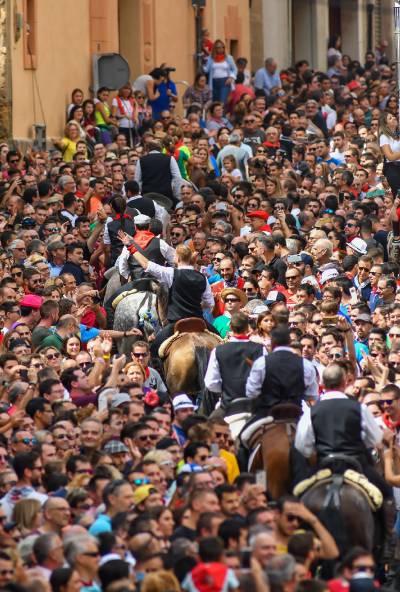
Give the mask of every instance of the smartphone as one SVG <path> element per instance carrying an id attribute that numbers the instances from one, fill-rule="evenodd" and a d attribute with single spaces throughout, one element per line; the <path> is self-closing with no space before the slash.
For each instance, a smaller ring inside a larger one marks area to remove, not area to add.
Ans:
<path id="1" fill-rule="evenodd" d="M 219 447 L 217 443 L 212 443 L 210 448 L 212 456 L 215 457 L 219 457 Z"/>
<path id="2" fill-rule="evenodd" d="M 289 255 L 287 258 L 287 262 L 290 264 L 293 264 L 302 262 L 302 258 L 301 255 L 297 254 L 293 255 Z"/>
<path id="3" fill-rule="evenodd" d="M 331 316 L 329 317 L 324 317 L 322 320 L 322 325 L 325 326 L 336 325 L 337 323 L 338 317 L 336 316 Z"/>
<path id="4" fill-rule="evenodd" d="M 358 301 L 357 291 L 355 287 L 352 287 L 348 290 L 350 291 L 351 299 L 351 304 L 356 304 Z"/>
<path id="5" fill-rule="evenodd" d="M 224 202 L 220 202 L 216 204 L 216 211 L 227 211 L 227 204 Z"/>
<path id="6" fill-rule="evenodd" d="M 21 369 L 20 372 L 20 378 L 25 381 L 28 380 L 28 370 L 26 369 Z"/>
<path id="7" fill-rule="evenodd" d="M 245 569 L 249 569 L 250 568 L 251 550 L 250 548 L 246 548 L 241 551 L 241 567 Z"/>

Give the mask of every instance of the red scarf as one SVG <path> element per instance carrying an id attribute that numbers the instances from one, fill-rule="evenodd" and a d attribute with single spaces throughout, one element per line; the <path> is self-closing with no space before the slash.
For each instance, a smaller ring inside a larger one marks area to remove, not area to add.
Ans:
<path id="1" fill-rule="evenodd" d="M 280 143 L 279 141 L 275 143 L 269 142 L 270 141 L 265 141 L 263 144 L 263 146 L 270 148 L 272 148 L 279 149 L 280 145 Z"/>
<path id="2" fill-rule="evenodd" d="M 121 218 L 126 219 L 132 219 L 130 215 L 126 214 L 123 214 L 121 217 L 121 214 L 117 214 L 114 218 L 114 220 L 120 220 Z"/>
<path id="3" fill-rule="evenodd" d="M 124 106 L 120 97 L 118 95 L 116 98 L 118 106 L 118 108 L 122 117 L 130 116 L 126 113 Z M 129 99 L 123 99 L 129 101 L 131 105 L 133 110 L 134 110 L 134 104 L 135 102 L 133 98 L 131 97 L 127 98 Z"/>
<path id="4" fill-rule="evenodd" d="M 249 340 L 249 336 L 246 334 L 233 334 L 233 337 L 236 339 L 240 340 L 245 341 Z"/>
<path id="5" fill-rule="evenodd" d="M 224 53 L 222 54 L 217 54 L 213 57 L 213 61 L 218 63 L 222 62 L 226 60 L 226 54 Z"/>

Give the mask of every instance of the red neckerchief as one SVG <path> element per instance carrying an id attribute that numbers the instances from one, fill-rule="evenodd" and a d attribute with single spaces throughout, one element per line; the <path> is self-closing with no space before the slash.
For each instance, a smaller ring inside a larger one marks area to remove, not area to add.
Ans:
<path id="1" fill-rule="evenodd" d="M 122 102 L 121 98 L 118 95 L 116 98 L 119 110 L 122 117 L 125 117 L 126 115 L 125 109 Z M 135 101 L 132 97 L 130 97 L 126 99 L 123 99 L 129 101 L 132 107 L 133 110 Z"/>
<path id="2" fill-rule="evenodd" d="M 224 54 L 217 54 L 213 57 L 213 61 L 216 62 L 221 62 L 225 61 L 226 57 L 226 56 L 225 52 Z"/>
<path id="3" fill-rule="evenodd" d="M 246 334 L 233 334 L 233 337 L 236 339 L 240 340 L 245 341 L 249 339 L 249 336 Z"/>
<path id="4" fill-rule="evenodd" d="M 132 219 L 130 215 L 126 214 L 123 214 L 121 217 L 121 214 L 116 214 L 116 217 L 115 215 L 114 220 L 120 220 L 121 218 L 126 219 Z"/>
<path id="5" fill-rule="evenodd" d="M 400 421 L 399 421 L 395 423 L 392 421 L 387 413 L 384 413 L 382 416 L 383 420 L 385 424 L 390 430 L 395 431 L 400 427 Z"/>
<path id="6" fill-rule="evenodd" d="M 133 238 L 136 244 L 143 250 L 144 250 L 155 236 L 154 234 L 147 230 L 138 230 L 134 236 Z M 132 247 L 136 250 L 135 244 L 130 246 Z M 130 249 L 130 247 L 128 247 L 128 252 Z"/>
<path id="7" fill-rule="evenodd" d="M 280 145 L 280 143 L 279 141 L 275 143 L 269 142 L 270 141 L 265 141 L 263 144 L 263 146 L 270 148 L 274 148 L 279 149 Z"/>

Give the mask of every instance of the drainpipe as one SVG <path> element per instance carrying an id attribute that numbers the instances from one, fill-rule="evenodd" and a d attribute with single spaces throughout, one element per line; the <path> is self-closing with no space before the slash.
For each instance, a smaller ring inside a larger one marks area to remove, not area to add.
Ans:
<path id="1" fill-rule="evenodd" d="M 2 54 L 2 59 L 0 59 L 0 140 L 8 140 L 12 138 L 12 94 L 11 61 L 11 0 L 0 0 L 0 50 Z"/>

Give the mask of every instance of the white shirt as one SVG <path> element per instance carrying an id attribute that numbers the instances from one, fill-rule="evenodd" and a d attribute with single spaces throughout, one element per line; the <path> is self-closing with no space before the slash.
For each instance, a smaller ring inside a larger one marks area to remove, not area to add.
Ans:
<path id="1" fill-rule="evenodd" d="M 204 380 L 206 388 L 211 391 L 217 393 L 221 393 L 223 386 L 219 365 L 216 355 L 216 347 L 211 352 L 206 373 Z M 238 339 L 233 336 L 229 340 L 229 342 L 245 343 L 251 341 L 249 340 Z M 267 355 L 267 351 L 264 347 L 264 355 Z"/>
<path id="2" fill-rule="evenodd" d="M 385 145 L 389 145 L 393 153 L 394 152 L 399 152 L 400 150 L 400 140 L 397 140 L 384 134 L 379 135 L 379 143 L 380 147 L 384 146 Z M 398 160 L 394 161 L 390 161 L 393 162 L 398 162 Z"/>
<path id="3" fill-rule="evenodd" d="M 312 425 L 311 416 L 311 408 L 305 408 L 302 416 L 297 426 L 295 441 L 295 447 L 304 456 L 308 458 L 316 451 L 316 446 L 314 430 Z M 361 419 L 362 431 L 361 436 L 363 441 L 367 448 L 372 448 L 378 445 L 382 440 L 382 431 L 376 421 L 369 409 L 365 405 L 361 404 Z M 320 400 L 343 399 L 349 398 L 343 392 L 337 391 L 329 391 L 321 395 Z"/>
<path id="4" fill-rule="evenodd" d="M 255 361 L 252 367 L 246 383 L 246 396 L 250 398 L 255 398 L 261 394 L 263 382 L 264 382 L 266 370 L 265 367 L 265 357 L 263 356 Z M 318 395 L 318 383 L 316 370 L 309 360 L 302 358 L 303 364 L 304 380 L 305 388 L 304 397 L 316 399 Z M 293 352 L 292 348 L 280 346 L 274 349 L 275 352 L 284 351 Z"/>
<path id="5" fill-rule="evenodd" d="M 165 267 L 160 265 L 153 262 L 149 262 L 145 271 L 151 274 L 157 279 L 162 282 L 167 284 L 170 289 L 173 283 L 174 275 L 174 268 L 170 267 Z M 208 308 L 213 308 L 214 304 L 214 297 L 212 293 L 210 284 L 206 281 L 206 287 L 202 295 L 202 299 L 205 304 Z M 183 265 L 178 268 L 181 269 L 194 269 L 193 266 L 187 265 Z"/>
<path id="6" fill-rule="evenodd" d="M 119 127 L 126 128 L 133 128 L 135 124 L 132 120 L 133 108 L 132 102 L 128 99 L 124 99 L 120 96 L 119 98 L 120 104 L 115 97 L 112 101 L 112 106 L 117 108 L 117 111 L 116 115 L 118 119 L 119 123 Z M 124 112 L 122 113 L 118 105 L 121 104 Z"/>
<path id="7" fill-rule="evenodd" d="M 128 264 L 128 260 L 131 255 L 125 245 L 120 255 L 117 259 L 115 263 L 115 267 L 119 270 L 120 275 L 127 279 L 130 274 L 130 270 Z M 175 249 L 170 245 L 160 238 L 160 250 L 163 256 L 166 260 L 169 265 L 173 266 L 175 258 Z"/>

